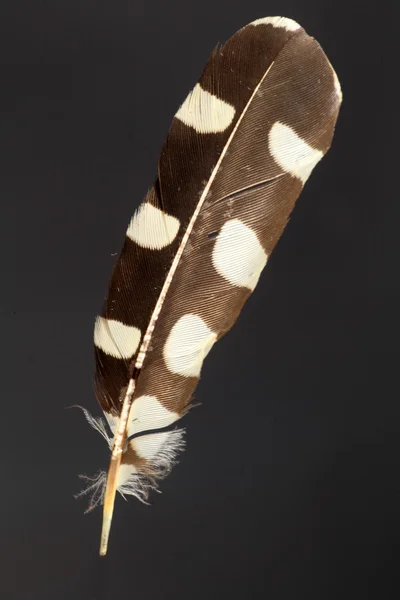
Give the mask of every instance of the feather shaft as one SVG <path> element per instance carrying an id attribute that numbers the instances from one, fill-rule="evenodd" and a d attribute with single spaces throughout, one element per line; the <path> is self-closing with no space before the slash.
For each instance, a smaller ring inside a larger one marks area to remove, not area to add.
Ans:
<path id="1" fill-rule="evenodd" d="M 166 279 L 142 342 L 135 365 L 135 370 L 140 371 L 143 365 L 159 315 L 180 260 L 207 195 L 233 138 L 253 99 L 274 63 L 273 62 L 254 90 L 245 108 L 239 118 L 223 150 L 205 187 L 177 251 Z M 132 398 L 134 390 L 134 380 L 131 378 L 132 390 L 129 394 L 129 387 L 124 399 L 121 416 L 118 426 L 118 432 L 114 444 L 107 481 L 105 496 L 100 551 L 100 555 L 104 556 L 107 551 L 108 539 L 112 521 L 118 474 L 121 462 L 123 446 L 127 438 L 127 421 L 132 402 Z"/>
<path id="2" fill-rule="evenodd" d="M 135 368 L 139 370 L 142 368 L 151 339 L 160 313 L 174 275 L 193 229 L 208 193 L 224 158 L 235 135 L 252 101 L 270 70 L 274 64 L 273 61 L 270 66 L 254 90 L 225 145 L 209 179 L 200 197 L 200 199 L 195 209 L 175 256 L 151 318 L 136 360 Z"/>
<path id="3" fill-rule="evenodd" d="M 103 518 L 100 547 L 100 556 L 105 556 L 107 552 L 108 542 L 111 526 L 117 486 L 118 476 L 123 450 L 127 437 L 127 422 L 135 388 L 135 380 L 131 379 L 124 399 L 122 412 L 119 420 L 117 426 L 108 474 L 104 501 Z"/>

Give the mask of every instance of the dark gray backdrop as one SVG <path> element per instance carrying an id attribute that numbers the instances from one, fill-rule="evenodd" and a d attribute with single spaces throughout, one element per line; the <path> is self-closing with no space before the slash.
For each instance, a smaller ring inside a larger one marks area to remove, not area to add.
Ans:
<path id="1" fill-rule="evenodd" d="M 394 2 L 354 2 L 341 0 L 265 1 L 204 0 L 200 3 L 157 0 L 58 0 L 38 1 L 4 2 L 1 9 L 1 221 L 1 374 L 2 428 L 0 589 L 2 599 L 97 600 L 124 597 L 140 600 L 262 598 L 273 600 L 359 598 L 397 598 L 400 530 L 398 351 L 398 261 L 399 199 L 395 131 L 399 105 L 393 82 L 399 75 L 394 50 L 398 36 Z M 154 177 L 158 153 L 174 112 L 195 82 L 214 45 L 257 17 L 280 14 L 293 17 L 318 39 L 339 74 L 345 98 L 332 149 L 311 177 L 260 283 L 233 330 L 211 351 L 195 399 L 203 404 L 186 417 L 187 450 L 149 507 L 118 498 L 107 559 L 97 559 L 102 511 L 84 517 L 85 502 L 72 499 L 81 486 L 76 474 L 107 467 L 108 453 L 103 440 L 86 425 L 80 412 L 64 408 L 78 402 L 99 415 L 92 389 L 92 333 L 94 316 L 101 308 L 114 256 L 119 251 L 128 220 Z"/>

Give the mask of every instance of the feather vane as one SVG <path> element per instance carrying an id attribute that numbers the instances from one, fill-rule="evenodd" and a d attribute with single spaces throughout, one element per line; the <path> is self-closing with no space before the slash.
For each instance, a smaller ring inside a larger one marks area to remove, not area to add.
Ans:
<path id="1" fill-rule="evenodd" d="M 111 430 L 112 457 L 105 494 L 101 554 L 106 553 L 116 490 L 146 500 L 150 489 L 156 488 L 158 479 L 168 473 L 183 445 L 182 430 L 170 429 L 187 411 L 205 359 L 214 344 L 232 327 L 246 300 L 254 289 L 273 249 L 282 233 L 295 202 L 314 167 L 329 149 L 342 98 L 338 78 L 319 44 L 292 20 L 280 17 L 268 17 L 254 22 L 239 31 L 223 45 L 214 50 L 198 82 L 176 113 L 160 156 L 156 181 L 133 216 L 127 230 L 123 249 L 114 267 L 103 312 L 96 320 L 94 337 L 96 358 L 95 391 Z M 87 417 L 106 439 L 105 426 Z M 95 479 L 96 499 L 102 499 Z"/>

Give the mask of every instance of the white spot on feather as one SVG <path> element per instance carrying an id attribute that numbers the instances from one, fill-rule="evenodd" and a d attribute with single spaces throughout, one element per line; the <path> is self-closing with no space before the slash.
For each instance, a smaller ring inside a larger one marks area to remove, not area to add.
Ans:
<path id="1" fill-rule="evenodd" d="M 180 226 L 180 223 L 178 219 L 165 213 L 151 204 L 146 202 L 140 205 L 138 209 L 133 216 L 126 233 L 129 238 L 140 246 L 151 249 L 161 249 L 171 244 L 176 237 Z"/>
<path id="2" fill-rule="evenodd" d="M 222 228 L 216 240 L 213 251 L 212 258 L 213 264 L 218 273 L 228 281 L 232 286 L 246 287 L 253 291 L 256 286 L 261 273 L 267 262 L 267 254 L 259 241 L 255 232 L 238 219 L 234 219 L 226 222 Z"/>
<path id="3" fill-rule="evenodd" d="M 341 89 L 341 85 L 336 72 L 331 65 L 332 73 L 333 74 L 335 91 L 340 103 L 342 102 L 343 98 L 342 90 Z"/>
<path id="4" fill-rule="evenodd" d="M 122 495 L 125 500 L 125 495 L 133 495 L 142 502 L 146 504 L 149 493 L 150 490 L 155 488 L 155 483 L 150 477 L 150 479 L 142 475 L 134 465 L 128 464 L 121 464 L 118 471 L 116 490 Z"/>
<path id="5" fill-rule="evenodd" d="M 116 425 L 117 427 L 118 418 L 113 415 L 109 413 L 104 412 L 104 414 L 106 418 L 111 431 L 112 431 L 113 435 L 115 435 Z"/>
<path id="6" fill-rule="evenodd" d="M 178 413 L 170 411 L 159 402 L 156 396 L 148 395 L 142 395 L 135 399 L 132 405 L 128 422 L 128 437 L 145 430 L 154 429 L 160 429 L 169 425 L 176 421 L 181 417 Z"/>
<path id="7" fill-rule="evenodd" d="M 132 357 L 135 353 L 139 345 L 141 337 L 141 333 L 139 329 L 135 327 L 126 325 L 119 321 L 108 319 L 98 316 L 95 323 L 94 336 L 94 344 L 106 354 L 114 357 L 123 359 Z"/>
<path id="8" fill-rule="evenodd" d="M 200 316 L 193 314 L 186 314 L 179 319 L 173 327 L 170 332 L 163 351 L 164 359 L 170 371 L 185 377 L 199 377 L 203 361 L 216 340 L 217 334 L 211 330 Z"/>
<path id="9" fill-rule="evenodd" d="M 134 465 L 126 464 L 121 464 L 118 470 L 117 483 L 117 488 L 123 487 L 132 475 L 137 473 L 137 469 Z"/>
<path id="10" fill-rule="evenodd" d="M 141 501 L 146 503 L 150 491 L 158 488 L 156 479 L 165 477 L 177 461 L 177 456 L 179 452 L 183 450 L 185 445 L 183 438 L 184 430 L 176 430 L 174 431 L 157 433 L 146 435 L 136 438 L 130 442 L 130 446 L 134 449 L 138 457 L 146 459 L 148 464 L 144 470 L 128 464 L 122 464 L 118 474 L 117 490 L 124 497 L 127 495 L 133 495 Z"/>
<path id="11" fill-rule="evenodd" d="M 175 463 L 178 452 L 184 449 L 184 442 L 183 438 L 184 430 L 176 430 L 149 434 L 138 437 L 131 441 L 130 444 L 138 456 L 145 459 L 149 462 L 155 477 L 163 477 L 169 472 Z"/>
<path id="12" fill-rule="evenodd" d="M 263 24 L 269 24 L 274 27 L 283 28 L 289 31 L 295 31 L 301 28 L 299 24 L 293 20 L 289 18 L 281 17 L 268 17 L 257 19 L 250 24 L 256 26 Z"/>
<path id="13" fill-rule="evenodd" d="M 235 108 L 214 95 L 204 90 L 197 84 L 189 94 L 184 102 L 176 114 L 175 117 L 187 125 L 193 128 L 199 133 L 215 133 L 225 131 L 231 124 L 235 114 Z"/>
<path id="14" fill-rule="evenodd" d="M 142 458 L 149 460 L 153 459 L 159 452 L 162 447 L 168 439 L 170 432 L 160 432 L 135 438 L 134 443 L 134 448 L 137 454 Z"/>
<path id="15" fill-rule="evenodd" d="M 119 467 L 116 484 L 117 490 L 125 499 L 125 495 L 133 495 L 142 502 L 146 503 L 150 491 L 157 489 L 157 479 L 165 477 L 177 461 L 177 455 L 185 446 L 183 438 L 184 429 L 150 434 L 131 440 L 130 444 L 138 456 L 147 460 L 147 467 L 142 470 L 134 465 L 122 463 Z M 83 475 L 79 476 L 87 482 L 85 488 L 74 497 L 78 498 L 90 494 L 89 506 L 86 512 L 90 511 L 98 505 L 103 503 L 107 478 L 107 474 L 103 470 L 93 477 Z M 107 441 L 111 449 L 113 445 L 113 439 L 106 433 L 104 420 L 100 418 L 94 418 L 83 408 L 86 417 L 92 427 L 99 431 Z"/>
<path id="16" fill-rule="evenodd" d="M 320 161 L 323 156 L 323 152 L 312 147 L 305 141 L 290 127 L 277 121 L 272 127 L 269 134 L 269 150 L 274 159 L 285 172 L 301 180 L 304 185 L 316 164 Z"/>

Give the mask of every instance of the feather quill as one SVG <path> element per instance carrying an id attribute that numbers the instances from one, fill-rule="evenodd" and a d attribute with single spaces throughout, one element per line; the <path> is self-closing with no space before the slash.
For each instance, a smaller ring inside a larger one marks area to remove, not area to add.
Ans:
<path id="1" fill-rule="evenodd" d="M 116 491 L 147 501 L 149 490 L 157 488 L 157 480 L 169 472 L 183 446 L 182 430 L 171 428 L 188 410 L 192 393 L 199 379 L 203 361 L 215 342 L 231 328 L 246 300 L 254 289 L 264 267 L 286 224 L 295 202 L 312 170 L 330 147 L 342 97 L 338 78 L 319 44 L 290 18 L 268 17 L 255 21 L 240 30 L 222 46 L 214 50 L 198 82 L 176 113 L 160 156 L 156 181 L 133 216 L 127 230 L 123 249 L 114 267 L 102 315 L 96 319 L 94 338 L 96 358 L 95 392 L 107 422 L 92 417 L 85 411 L 88 420 L 108 442 L 111 450 L 111 462 L 107 477 L 101 472 L 82 493 L 92 494 L 91 505 L 104 502 L 100 555 L 106 554 Z"/>

